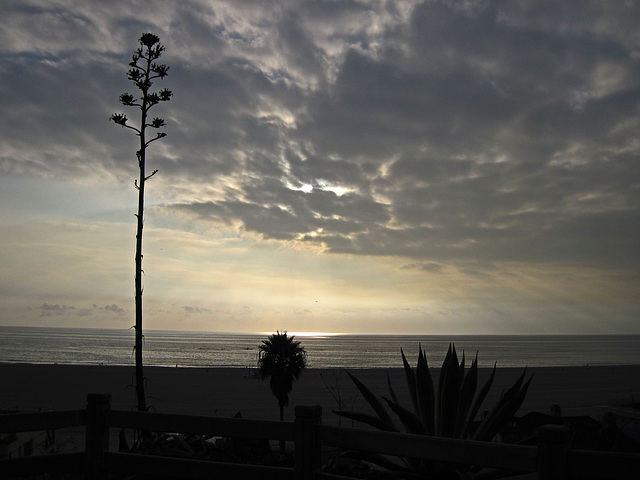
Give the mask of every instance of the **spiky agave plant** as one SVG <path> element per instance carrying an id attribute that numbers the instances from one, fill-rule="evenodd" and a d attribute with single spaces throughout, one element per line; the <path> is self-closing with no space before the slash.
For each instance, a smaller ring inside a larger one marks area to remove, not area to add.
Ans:
<path id="1" fill-rule="evenodd" d="M 501 395 L 498 401 L 478 424 L 475 419 L 494 381 L 496 370 L 495 364 L 490 377 L 478 391 L 478 376 L 477 353 L 465 376 L 465 355 L 459 362 L 454 344 L 450 345 L 442 366 L 436 387 L 427 362 L 426 354 L 420 346 L 416 370 L 410 366 L 402 349 L 401 354 L 409 393 L 411 398 L 412 408 L 406 408 L 400 405 L 387 374 L 389 398 L 382 397 L 388 408 L 360 381 L 352 373 L 347 372 L 364 398 L 374 411 L 375 415 L 359 412 L 335 411 L 338 415 L 355 420 L 385 431 L 400 431 L 392 419 L 389 410 L 397 416 L 406 433 L 490 442 L 511 420 L 523 402 L 532 378 L 525 382 L 526 369 L 513 385 Z M 460 478 L 461 474 L 467 478 L 480 469 L 466 466 L 445 466 L 440 463 L 403 459 L 403 466 L 377 455 L 367 455 L 366 459 L 399 474 L 417 474 L 422 478 Z"/>

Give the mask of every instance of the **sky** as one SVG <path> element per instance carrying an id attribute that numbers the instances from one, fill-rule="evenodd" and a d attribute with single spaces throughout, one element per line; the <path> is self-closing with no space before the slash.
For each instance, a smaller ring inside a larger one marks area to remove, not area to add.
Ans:
<path id="1" fill-rule="evenodd" d="M 152 87 L 172 89 L 173 98 L 152 108 L 151 114 L 165 119 L 167 137 L 149 145 L 147 167 L 160 172 L 147 182 L 144 240 L 144 328 L 233 332 L 310 332 L 436 334 L 493 334 L 640 333 L 640 5 L 640 1 L 499 1 L 215 0 L 152 1 L 4 0 L 0 4 L 0 325 L 108 328 L 130 328 L 134 323 L 136 135 L 108 120 L 113 113 L 125 113 L 135 125 L 140 111 L 118 104 L 121 92 L 138 93 L 125 74 L 142 33 L 159 35 L 170 74 Z"/>

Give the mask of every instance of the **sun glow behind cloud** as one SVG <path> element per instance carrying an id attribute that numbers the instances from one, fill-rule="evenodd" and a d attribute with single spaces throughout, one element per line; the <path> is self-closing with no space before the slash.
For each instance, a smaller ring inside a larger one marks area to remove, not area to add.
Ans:
<path id="1" fill-rule="evenodd" d="M 532 9 L 530 2 L 509 1 L 498 9 L 490 2 L 331 2 L 266 4 L 217 0 L 155 5 L 114 0 L 107 9 L 101 2 L 49 2 L 47 8 L 0 1 L 0 60 L 3 70 L 0 92 L 0 324 L 131 326 L 136 190 L 135 137 L 107 123 L 121 93 L 131 88 L 125 70 L 142 23 L 167 46 L 163 59 L 171 68 L 166 84 L 176 96 L 156 113 L 167 120 L 167 138 L 149 148 L 150 167 L 160 171 L 148 185 L 145 218 L 145 320 L 150 328 L 257 331 L 466 333 L 638 332 L 640 286 L 639 178 L 637 32 L 640 12 L 636 3 L 590 2 L 560 8 L 552 2 Z"/>

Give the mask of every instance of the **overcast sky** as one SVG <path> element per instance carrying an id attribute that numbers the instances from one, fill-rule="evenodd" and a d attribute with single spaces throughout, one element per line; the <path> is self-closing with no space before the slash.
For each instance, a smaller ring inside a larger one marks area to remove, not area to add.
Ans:
<path id="1" fill-rule="evenodd" d="M 167 137 L 149 146 L 147 168 L 160 170 L 148 183 L 144 247 L 144 328 L 188 330 L 454 334 L 507 333 L 640 333 L 640 1 L 292 1 L 117 1 L 1 1 L 0 6 L 0 325 L 68 326 L 128 329 L 134 322 L 135 179 L 137 174 L 135 134 L 108 121 L 111 113 L 125 113 L 135 122 L 139 113 L 118 103 L 121 92 L 137 93 L 125 74 L 141 33 L 157 33 L 166 49 L 161 61 L 170 66 L 169 76 L 153 86 L 174 90 L 172 101 L 155 106 L 151 114 L 165 118 Z"/>

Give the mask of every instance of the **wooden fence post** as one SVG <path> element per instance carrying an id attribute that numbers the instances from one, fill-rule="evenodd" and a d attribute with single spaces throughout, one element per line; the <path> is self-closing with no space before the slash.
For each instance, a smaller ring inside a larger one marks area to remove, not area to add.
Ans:
<path id="1" fill-rule="evenodd" d="M 318 406 L 295 406 L 295 453 L 294 476 L 295 480 L 312 480 L 314 471 L 320 469 L 320 446 L 317 440 L 317 434 L 315 430 L 315 426 L 321 424 L 322 407 Z"/>
<path id="2" fill-rule="evenodd" d="M 92 479 L 101 479 L 105 478 L 104 452 L 109 450 L 109 429 L 106 423 L 106 412 L 110 410 L 111 394 L 87 394 L 86 434 L 85 459 L 85 477 L 87 480 Z"/>
<path id="3" fill-rule="evenodd" d="M 538 476 L 539 480 L 563 480 L 567 478 L 567 455 L 568 443 L 570 436 L 570 431 L 568 427 L 560 425 L 546 425 L 541 427 L 537 430 L 538 450 Z"/>

